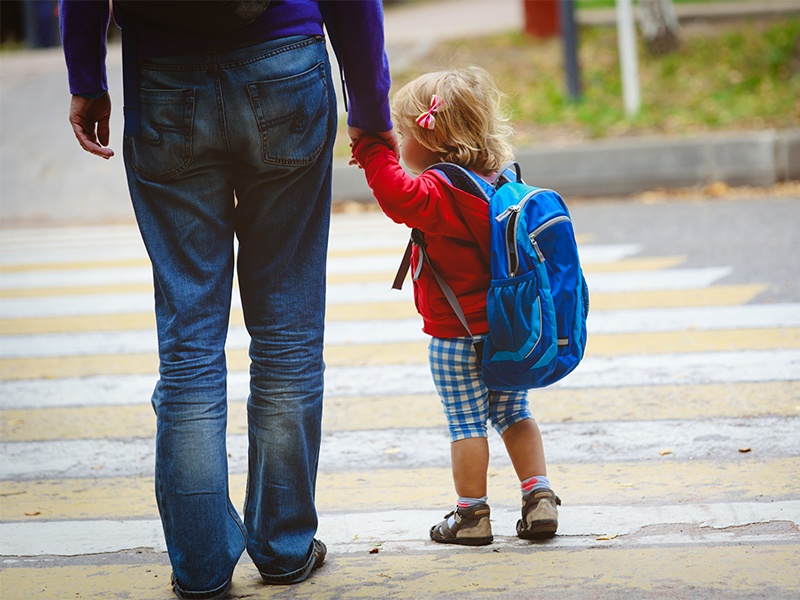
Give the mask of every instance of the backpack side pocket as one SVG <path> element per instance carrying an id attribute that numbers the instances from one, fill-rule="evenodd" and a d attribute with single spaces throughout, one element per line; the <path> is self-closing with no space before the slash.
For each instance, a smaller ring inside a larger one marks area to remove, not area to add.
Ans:
<path id="1" fill-rule="evenodd" d="M 536 378 L 538 369 L 548 369 L 558 351 L 555 312 L 544 265 L 539 266 L 522 276 L 499 281 L 494 281 L 487 296 L 487 314 L 489 322 L 490 334 L 484 349 L 484 379 L 489 389 L 529 389 Z"/>

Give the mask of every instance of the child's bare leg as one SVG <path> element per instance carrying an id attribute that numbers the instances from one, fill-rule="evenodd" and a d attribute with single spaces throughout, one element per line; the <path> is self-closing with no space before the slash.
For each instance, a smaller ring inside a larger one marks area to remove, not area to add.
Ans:
<path id="1" fill-rule="evenodd" d="M 481 498 L 487 495 L 487 475 L 489 460 L 489 449 L 487 439 L 483 437 L 474 437 L 451 442 L 451 460 L 454 485 L 458 496 L 468 498 Z"/>
<path id="2" fill-rule="evenodd" d="M 503 435 L 504 443 L 521 484 L 522 498 L 522 517 L 518 522 L 516 527 L 518 536 L 524 539 L 537 539 L 553 537 L 558 527 L 558 505 L 562 502 L 550 488 L 550 483 L 546 473 L 546 464 L 541 434 L 537 424 L 532 418 L 518 422 L 506 429 Z"/>
<path id="3" fill-rule="evenodd" d="M 456 510 L 445 516 L 444 520 L 433 526 L 430 531 L 430 537 L 434 542 L 477 546 L 489 544 L 493 541 L 490 519 L 490 509 L 486 503 L 487 477 L 489 458 L 488 443 L 486 437 L 473 437 L 459 440 L 451 443 L 451 456 L 453 477 L 458 499 Z"/>
<path id="4" fill-rule="evenodd" d="M 541 434 L 535 419 L 525 419 L 514 424 L 507 428 L 503 434 L 502 438 L 519 480 L 524 481 L 530 477 L 547 475 L 545 455 Z"/>

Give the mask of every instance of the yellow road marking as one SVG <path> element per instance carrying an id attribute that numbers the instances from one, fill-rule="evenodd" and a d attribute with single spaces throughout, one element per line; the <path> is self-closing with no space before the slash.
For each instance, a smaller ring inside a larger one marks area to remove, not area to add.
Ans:
<path id="1" fill-rule="evenodd" d="M 655 290 L 642 292 L 590 293 L 590 305 L 592 310 L 613 310 L 651 308 L 693 307 L 706 306 L 727 306 L 747 304 L 768 287 L 762 284 L 746 284 L 744 285 L 724 285 L 694 290 Z"/>
<path id="2" fill-rule="evenodd" d="M 541 423 L 668 419 L 742 418 L 760 416 L 797 416 L 800 403 L 800 381 L 741 383 L 578 389 L 545 389 L 530 392 L 529 399 L 534 416 Z M 54 407 L 38 409 L 11 409 L 0 411 L 0 441 L 9 442 L 146 437 L 154 436 L 155 417 L 146 397 L 141 399 L 141 404 L 117 406 L 71 407 Z M 437 395 L 397 396 L 332 397 L 325 400 L 323 427 L 327 432 L 437 427 L 446 425 Z M 246 410 L 244 401 L 230 401 L 229 406 L 228 431 L 235 434 L 246 434 Z"/>
<path id="3" fill-rule="evenodd" d="M 10 264 L 0 266 L 0 274 L 5 273 L 14 273 L 34 271 L 80 270 L 89 269 L 111 269 L 149 267 L 151 263 L 146 257 L 126 259 L 73 261 L 32 263 Z"/>
<path id="4" fill-rule="evenodd" d="M 0 319 L 0 335 L 24 335 L 46 333 L 65 333 L 99 331 L 116 331 L 148 329 L 153 330 L 156 326 L 154 313 L 130 313 L 126 314 L 90 315 L 55 317 L 47 317 Z M 241 324 L 241 311 L 238 312 Z"/>
<path id="5" fill-rule="evenodd" d="M 770 498 L 793 497 L 796 490 L 795 480 L 800 466 L 800 457 L 764 459 L 743 455 L 736 461 L 682 461 L 666 460 L 583 464 L 575 463 L 557 463 L 548 465 L 549 478 L 566 505 L 617 505 L 668 504 L 684 502 L 742 502 Z M 158 518 L 152 477 L 100 477 L 92 479 L 56 479 L 0 482 L 0 522 L 28 522 L 61 520 Z M 440 468 L 392 469 L 319 473 L 317 489 L 317 507 L 322 512 L 349 512 L 389 510 L 393 508 L 416 509 L 445 509 L 454 502 L 454 493 L 449 465 Z M 488 488 L 492 507 L 516 507 L 520 501 L 518 481 L 511 466 L 490 466 Z M 235 474 L 230 477 L 230 494 L 235 505 L 242 506 L 246 487 L 246 474 Z"/>
<path id="6" fill-rule="evenodd" d="M 590 299 L 592 310 L 601 310 L 704 306 L 726 306 L 746 304 L 765 289 L 765 284 L 717 286 L 698 290 L 671 290 L 629 293 L 592 293 Z M 0 334 L 7 335 L 59 332 L 154 329 L 155 320 L 151 312 L 130 314 L 0 319 Z M 418 317 L 412 301 L 400 301 L 388 303 L 375 303 L 332 305 L 327 308 L 328 321 L 394 319 Z M 232 311 L 232 324 L 239 325 L 243 324 L 242 311 L 237 309 Z"/>
<path id="7" fill-rule="evenodd" d="M 0 298 L 23 298 L 69 296 L 100 296 L 108 294 L 143 293 L 153 293 L 153 287 L 151 283 L 130 284 L 119 284 L 112 286 L 93 285 L 93 286 L 88 285 L 69 287 L 47 288 L 13 288 L 0 290 Z"/>
<path id="8" fill-rule="evenodd" d="M 758 328 L 725 330 L 662 332 L 598 335 L 592 336 L 587 345 L 587 355 L 598 356 L 700 352 L 721 352 L 725 351 L 794 349 L 800 347 L 800 328 Z M 118 374 L 146 374 L 156 372 L 158 363 L 155 353 L 130 354 L 9 358 L 0 359 L 0 380 L 10 380 L 76 377 Z M 416 364 L 427 362 L 427 341 L 415 342 L 326 346 L 325 359 L 328 366 L 350 366 Z M 228 369 L 232 371 L 248 371 L 250 362 L 247 349 L 232 349 L 227 352 Z"/>
<path id="9" fill-rule="evenodd" d="M 665 256 L 663 257 L 638 257 L 623 259 L 616 261 L 604 263 L 594 263 L 590 262 L 582 263 L 582 270 L 588 274 L 607 272 L 642 271 L 652 271 L 663 270 L 675 267 L 685 262 L 686 256 Z"/>
<path id="10" fill-rule="evenodd" d="M 371 554 L 372 544 L 364 543 L 363 552 L 340 554 L 331 546 L 326 563 L 305 583 L 293 586 L 288 596 L 285 586 L 264 586 L 253 564 L 244 557 L 235 572 L 230 598 L 291 598 L 312 600 L 398 598 L 508 598 L 511 589 L 516 597 L 534 598 L 548 595 L 593 598 L 630 597 L 761 597 L 767 589 L 770 596 L 787 598 L 795 595 L 800 584 L 797 572 L 797 544 L 686 545 L 682 546 L 625 548 L 610 542 L 597 542 L 595 547 L 583 550 L 553 548 L 514 539 L 511 546 L 504 546 L 502 550 L 463 548 L 439 548 L 437 554 L 412 552 L 402 549 L 383 549 Z M 26 600 L 43 597 L 53 600 L 73 600 L 77 598 L 143 598 L 159 600 L 175 598 L 170 588 L 170 569 L 164 554 L 148 555 L 132 563 L 76 564 L 46 567 L 12 566 L 0 571 L 0 586 L 5 600 Z"/>

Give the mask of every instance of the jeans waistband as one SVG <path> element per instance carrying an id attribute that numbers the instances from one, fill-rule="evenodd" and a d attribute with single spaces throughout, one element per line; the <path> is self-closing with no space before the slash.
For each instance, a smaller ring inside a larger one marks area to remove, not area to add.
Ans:
<path id="1" fill-rule="evenodd" d="M 191 71 L 207 69 L 208 65 L 213 62 L 220 68 L 229 68 L 257 61 L 298 48 L 324 42 L 324 36 L 310 36 L 300 35 L 270 40 L 240 47 L 219 49 L 214 48 L 177 55 L 150 59 L 140 64 L 140 69 L 149 70 Z"/>

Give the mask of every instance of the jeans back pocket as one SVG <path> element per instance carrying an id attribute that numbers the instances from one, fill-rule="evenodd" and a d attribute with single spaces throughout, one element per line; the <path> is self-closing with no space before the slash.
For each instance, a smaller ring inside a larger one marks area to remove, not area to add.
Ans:
<path id="1" fill-rule="evenodd" d="M 301 166 L 312 164 L 324 148 L 327 138 L 328 122 L 328 90 L 325 63 L 319 63 L 310 69 L 297 75 L 278 79 L 248 83 L 248 92 L 261 136 L 262 158 L 266 164 Z"/>
<path id="2" fill-rule="evenodd" d="M 195 92 L 191 89 L 161 90 L 140 89 L 140 116 L 141 130 L 139 135 L 132 138 L 132 168 L 145 178 L 155 181 L 161 181 L 171 178 L 186 169 L 192 163 L 192 133 L 195 105 Z"/>

